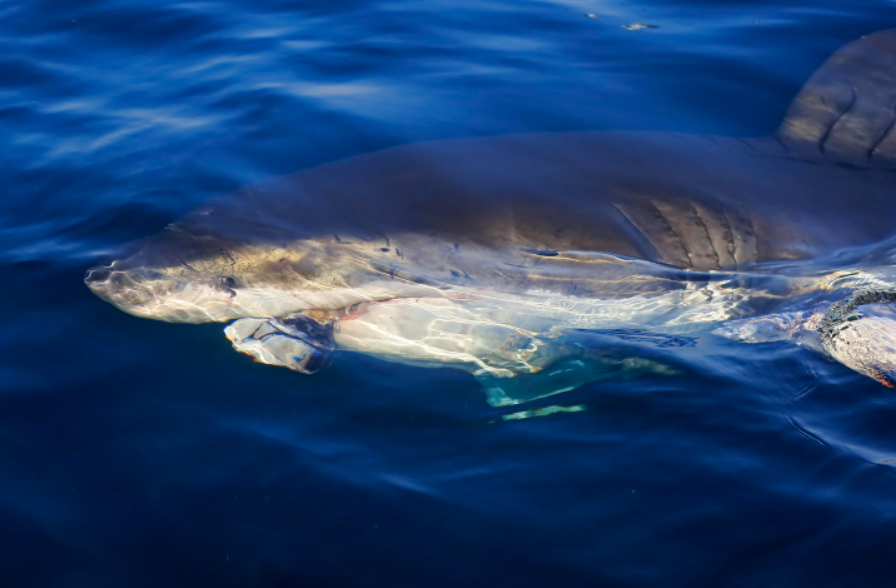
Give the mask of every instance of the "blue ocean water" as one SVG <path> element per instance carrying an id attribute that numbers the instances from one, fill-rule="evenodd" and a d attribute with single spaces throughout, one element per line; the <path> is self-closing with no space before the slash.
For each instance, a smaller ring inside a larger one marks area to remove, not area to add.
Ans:
<path id="1" fill-rule="evenodd" d="M 154 1 L 0 2 L 0 174 L 0 266 L 6 279 L 0 299 L 0 583 L 5 586 L 621 586 L 891 586 L 896 576 L 896 439 L 896 398 L 893 391 L 805 349 L 777 342 L 695 359 L 680 376 L 601 382 L 519 408 L 490 408 L 473 378 L 459 371 L 414 368 L 346 354 L 312 377 L 263 366 L 233 352 L 219 325 L 173 325 L 133 318 L 100 301 L 83 286 L 84 271 L 123 243 L 149 235 L 214 196 L 252 182 L 375 149 L 420 140 L 534 131 L 648 129 L 753 137 L 772 133 L 801 84 L 832 51 L 861 35 L 896 26 L 896 2 L 880 0 L 623 2 L 593 0 L 161 2 Z M 553 405 L 576 407 L 575 411 L 506 419 L 512 413 Z M 656 26 L 628 31 L 633 22 Z"/>

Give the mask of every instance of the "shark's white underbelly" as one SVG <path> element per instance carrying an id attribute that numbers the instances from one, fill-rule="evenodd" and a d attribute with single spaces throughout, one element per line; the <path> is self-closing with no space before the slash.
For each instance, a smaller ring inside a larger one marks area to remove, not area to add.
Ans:
<path id="1" fill-rule="evenodd" d="M 338 348 L 366 353 L 405 363 L 466 363 L 478 371 L 536 371 L 554 360 L 561 350 L 553 350 L 564 331 L 574 329 L 602 330 L 623 329 L 640 329 L 671 334 L 693 333 L 710 329 L 720 323 L 743 315 L 750 292 L 711 284 L 672 291 L 648 297 L 640 296 L 607 300 L 549 296 L 533 293 L 517 296 L 496 292 L 482 291 L 456 298 L 402 298 L 363 304 L 354 312 L 337 321 L 334 327 L 334 338 Z"/>

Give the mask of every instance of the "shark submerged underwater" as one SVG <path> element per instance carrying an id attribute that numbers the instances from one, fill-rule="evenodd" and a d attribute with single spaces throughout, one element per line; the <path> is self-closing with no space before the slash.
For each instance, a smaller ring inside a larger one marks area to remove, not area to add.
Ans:
<path id="1" fill-rule="evenodd" d="M 235 347 L 262 362 L 309 373 L 319 368 L 328 353 L 339 348 L 421 366 L 454 366 L 471 372 L 482 382 L 492 405 L 516 404 L 606 378 L 675 371 L 663 359 L 662 349 L 690 346 L 702 334 L 754 343 L 784 339 L 804 344 L 888 386 L 896 383 L 896 315 L 889 312 L 896 295 L 896 270 L 890 257 L 896 222 L 896 29 L 869 35 L 838 50 L 806 83 L 774 136 L 748 139 L 651 132 L 582 132 L 530 134 L 409 144 L 321 166 L 243 189 L 194 212 L 141 243 L 133 256 L 88 271 L 85 282 L 94 293 L 131 315 L 173 322 L 232 322 L 224 331 Z"/>

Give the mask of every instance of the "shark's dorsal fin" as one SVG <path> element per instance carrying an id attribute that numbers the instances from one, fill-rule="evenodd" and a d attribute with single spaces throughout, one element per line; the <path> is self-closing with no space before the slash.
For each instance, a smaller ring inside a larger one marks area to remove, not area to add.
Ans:
<path id="1" fill-rule="evenodd" d="M 792 104 L 777 133 L 782 142 L 797 156 L 808 159 L 819 159 L 865 167 L 896 168 L 896 133 L 893 126 L 896 121 L 896 28 L 868 35 L 839 49 L 810 78 Z"/>

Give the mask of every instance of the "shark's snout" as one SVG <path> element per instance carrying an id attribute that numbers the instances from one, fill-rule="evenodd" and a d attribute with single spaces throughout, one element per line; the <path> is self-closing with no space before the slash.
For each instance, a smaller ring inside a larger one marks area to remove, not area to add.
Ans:
<path id="1" fill-rule="evenodd" d="M 271 294 L 264 291 L 254 296 L 243 288 L 243 284 L 233 277 L 201 272 L 187 266 L 179 270 L 183 274 L 173 274 L 170 269 L 144 265 L 143 260 L 128 259 L 123 261 L 117 261 L 108 266 L 98 266 L 87 271 L 84 278 L 85 285 L 101 299 L 132 315 L 164 321 L 193 323 L 215 321 L 227 321 L 248 316 L 274 316 L 281 313 L 298 310 L 297 297 L 279 292 L 271 305 Z"/>
<path id="2" fill-rule="evenodd" d="M 95 268 L 90 269 L 86 272 L 84 280 L 88 287 L 92 287 L 96 284 L 100 284 L 108 280 L 111 273 L 111 268 L 104 266 L 100 266 Z"/>
<path id="3" fill-rule="evenodd" d="M 154 293 L 147 285 L 149 281 L 147 276 L 129 271 L 116 269 L 112 266 L 98 266 L 87 271 L 84 280 L 86 285 L 99 297 L 128 312 L 133 312 L 140 307 L 146 305 L 154 299 Z"/>

